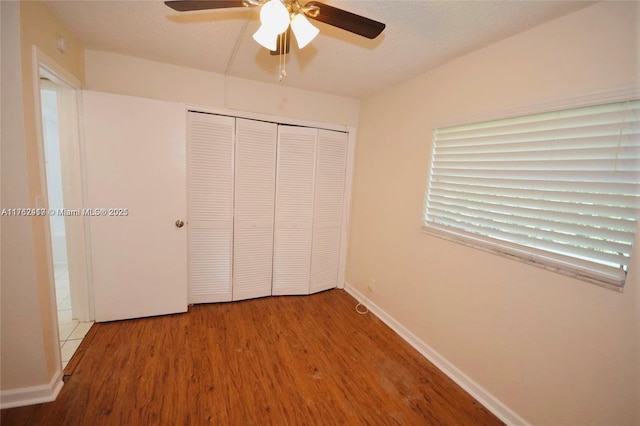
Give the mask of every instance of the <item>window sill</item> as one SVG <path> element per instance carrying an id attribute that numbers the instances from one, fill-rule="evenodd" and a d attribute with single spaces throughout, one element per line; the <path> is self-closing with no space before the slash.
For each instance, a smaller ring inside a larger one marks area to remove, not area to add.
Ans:
<path id="1" fill-rule="evenodd" d="M 422 229 L 423 233 L 486 252 L 567 276 L 618 292 L 623 292 L 624 286 L 624 280 L 621 285 L 614 282 L 620 278 L 602 272 L 590 274 L 584 268 L 580 268 L 575 260 L 562 256 L 521 247 L 505 242 L 456 231 L 430 224 L 423 224 Z"/>

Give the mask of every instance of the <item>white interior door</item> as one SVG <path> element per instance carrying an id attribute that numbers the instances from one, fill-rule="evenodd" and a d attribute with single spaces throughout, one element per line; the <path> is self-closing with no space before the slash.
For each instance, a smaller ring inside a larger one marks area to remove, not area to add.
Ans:
<path id="1" fill-rule="evenodd" d="M 272 294 L 277 295 L 309 294 L 309 288 L 312 230 L 317 133 L 317 129 L 279 125 L 278 132 L 276 194 L 274 245 L 274 258 Z"/>
<path id="2" fill-rule="evenodd" d="M 189 279 L 189 303 L 198 303 L 232 301 L 231 273 L 232 269 L 233 220 L 234 143 L 235 137 L 235 118 L 204 113 L 190 112 L 188 127 L 189 163 L 188 170 L 188 189 Z"/>
<path id="3" fill-rule="evenodd" d="M 341 255 L 340 251 L 344 205 L 344 196 L 348 138 L 348 133 L 319 129 L 318 134 L 314 209 L 311 265 L 310 294 L 337 287 Z"/>
<path id="4" fill-rule="evenodd" d="M 187 262 L 185 229 L 176 227 L 176 221 L 186 219 L 186 205 L 185 110 L 182 104 L 86 91 L 83 94 L 83 120 L 85 144 L 88 206 L 100 215 L 90 217 L 90 230 L 95 321 L 106 321 L 183 312 L 187 311 Z"/>
<path id="5" fill-rule="evenodd" d="M 234 231 L 233 284 L 233 301 L 271 295 L 273 246 L 275 179 L 277 126 L 273 123 L 236 118 L 236 125 Z"/>

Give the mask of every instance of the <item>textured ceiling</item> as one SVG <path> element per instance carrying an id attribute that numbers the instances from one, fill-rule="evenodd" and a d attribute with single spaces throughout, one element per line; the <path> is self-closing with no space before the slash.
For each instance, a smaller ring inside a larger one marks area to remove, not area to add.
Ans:
<path id="1" fill-rule="evenodd" d="M 571 1 L 475 1 L 325 0 L 328 4 L 386 23 L 387 27 L 377 39 L 369 40 L 313 20 L 321 34 L 303 50 L 298 50 L 294 41 L 286 64 L 288 76 L 281 84 L 309 90 L 358 98 L 364 98 L 387 87 L 423 73 L 429 69 L 539 24 L 587 6 L 593 2 Z M 94 1 L 48 1 L 47 5 L 79 39 L 89 49 L 113 52 L 260 81 L 276 83 L 278 74 L 278 59 L 256 43 L 251 37 L 259 25 L 258 8 L 243 8 L 183 13 L 175 12 L 159 1 Z"/>

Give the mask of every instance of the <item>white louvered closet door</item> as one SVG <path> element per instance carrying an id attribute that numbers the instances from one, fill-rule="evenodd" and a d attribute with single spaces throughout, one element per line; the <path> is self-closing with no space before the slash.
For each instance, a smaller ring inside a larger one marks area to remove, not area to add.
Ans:
<path id="1" fill-rule="evenodd" d="M 314 192 L 315 164 L 317 129 L 279 125 L 278 131 L 277 169 L 273 273 L 272 295 L 309 294 L 309 285 Z"/>
<path id="2" fill-rule="evenodd" d="M 318 130 L 314 211 L 311 264 L 310 294 L 337 287 L 341 255 L 340 251 L 344 201 L 345 178 L 347 155 L 348 133 L 325 130 Z"/>
<path id="3" fill-rule="evenodd" d="M 189 112 L 188 139 L 189 143 L 188 192 L 189 303 L 219 302 L 232 300 L 231 278 L 233 230 L 233 193 L 235 118 L 201 113 Z"/>
<path id="4" fill-rule="evenodd" d="M 277 124 L 237 118 L 236 124 L 234 236 L 233 278 L 233 300 L 240 300 L 271 295 L 273 247 L 276 158 Z"/>

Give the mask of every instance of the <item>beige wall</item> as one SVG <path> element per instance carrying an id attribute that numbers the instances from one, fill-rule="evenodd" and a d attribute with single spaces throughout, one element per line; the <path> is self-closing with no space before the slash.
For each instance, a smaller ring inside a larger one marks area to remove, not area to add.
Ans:
<path id="1" fill-rule="evenodd" d="M 33 251 L 33 236 L 29 220 L 21 217 L 2 216 L 1 221 L 1 321 L 2 343 L 0 347 L 1 360 L 0 379 L 0 388 L 4 390 L 47 383 L 49 379 L 46 365 L 35 271 L 35 259 Z M 1 44 L 2 65 L 1 88 L 1 171 L 2 175 L 1 194 L 1 208 L 29 207 L 29 190 L 26 175 L 27 171 L 22 106 L 21 64 L 20 59 L 20 7 L 18 3 L 4 1 L 0 3 L 1 13 Z"/>
<path id="2" fill-rule="evenodd" d="M 49 265 L 46 254 L 45 217 L 32 218 L 22 217 L 2 220 L 2 378 L 0 383 L 3 391 L 48 383 L 58 368 L 56 364 L 56 354 L 59 349 L 51 313 L 52 287 L 48 269 Z M 46 188 L 41 188 L 36 129 L 36 115 L 32 71 L 32 46 L 34 45 L 76 77 L 82 81 L 84 67 L 83 48 L 41 2 L 8 3 L 6 7 L 12 11 L 9 26 L 19 28 L 18 38 L 19 45 L 11 44 L 5 64 L 5 18 L 3 14 L 3 87 L 5 66 L 16 72 L 11 75 L 12 81 L 17 87 L 12 87 L 13 101 L 10 108 L 3 108 L 2 183 L 3 197 L 2 206 L 21 207 L 35 207 L 35 198 L 46 193 Z M 67 40 L 68 52 L 63 54 L 57 50 L 57 39 L 61 36 Z M 5 119 L 13 136 L 5 138 Z M 9 119 L 8 110 L 13 114 L 22 112 L 22 116 Z M 5 103 L 5 90 L 1 99 Z"/>
<path id="3" fill-rule="evenodd" d="M 180 102 L 203 106 L 264 114 L 320 122 L 353 126 L 357 125 L 360 102 L 355 99 L 296 89 L 282 85 L 262 83 L 184 67 L 151 61 L 134 57 L 99 51 L 87 50 L 85 55 L 86 71 L 86 88 L 92 90 Z"/>
<path id="4" fill-rule="evenodd" d="M 640 424 L 640 341 L 640 250 L 636 250 L 625 290 L 623 294 L 427 235 L 420 231 L 432 127 L 445 120 L 477 114 L 485 114 L 570 96 L 639 84 L 638 3 L 600 3 L 530 30 L 462 58 L 363 101 L 361 106 L 350 244 L 350 275 L 351 284 L 494 396 L 526 420 L 535 424 Z M 368 279 L 375 278 L 375 292 L 367 293 Z"/>
<path id="5" fill-rule="evenodd" d="M 36 130 L 36 118 L 41 112 L 36 110 L 33 83 L 33 68 L 32 47 L 35 46 L 59 65 L 72 74 L 82 82 L 84 77 L 84 48 L 43 3 L 35 1 L 24 1 L 20 3 L 21 24 L 22 66 L 25 136 L 30 203 L 34 207 L 36 197 L 46 194 L 47 190 L 40 184 L 40 169 L 38 157 L 38 142 Z M 32 222 L 36 272 L 42 320 L 42 330 L 49 377 L 53 376 L 57 368 L 55 354 L 59 349 L 57 339 L 52 338 L 55 334 L 53 329 L 58 326 L 52 322 L 51 299 L 55 299 L 49 272 L 49 261 L 47 257 L 47 245 L 49 241 L 45 232 L 46 217 L 32 218 Z M 67 49 L 64 54 L 57 49 L 59 36 L 66 40 Z"/>

